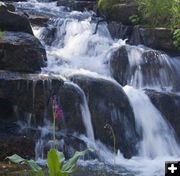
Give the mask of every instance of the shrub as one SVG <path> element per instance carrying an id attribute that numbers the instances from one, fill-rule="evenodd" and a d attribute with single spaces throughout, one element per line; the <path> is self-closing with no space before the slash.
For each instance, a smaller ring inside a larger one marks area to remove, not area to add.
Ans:
<path id="1" fill-rule="evenodd" d="M 180 19 L 180 1 L 178 0 L 137 0 L 137 1 L 139 8 L 139 12 L 141 13 L 143 21 L 143 23 L 147 24 L 154 27 L 161 26 L 174 28 L 176 25 L 176 27 L 180 25 L 179 21 Z"/>
<path id="2" fill-rule="evenodd" d="M 180 29 L 176 29 L 173 33 L 173 43 L 175 47 L 179 50 L 180 50 Z"/>

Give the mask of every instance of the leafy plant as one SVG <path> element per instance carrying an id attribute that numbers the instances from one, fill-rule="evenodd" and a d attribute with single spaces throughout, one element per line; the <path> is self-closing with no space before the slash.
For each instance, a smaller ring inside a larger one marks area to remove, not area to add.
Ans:
<path id="1" fill-rule="evenodd" d="M 179 50 L 180 50 L 180 29 L 176 29 L 175 31 L 174 29 L 173 36 L 173 43 L 175 47 Z"/>
<path id="2" fill-rule="evenodd" d="M 49 150 L 47 158 L 47 163 L 49 176 L 68 176 L 78 171 L 77 164 L 78 159 L 83 156 L 87 154 L 89 152 L 93 152 L 93 150 L 89 149 L 79 152 L 77 151 L 72 158 L 71 158 L 67 161 L 65 161 L 65 158 L 63 152 L 59 152 L 56 148 L 56 130 L 55 132 L 56 126 L 56 120 L 62 120 L 63 118 L 63 113 L 62 109 L 58 103 L 57 96 L 53 96 L 52 100 L 53 118 L 53 137 L 54 147 Z M 10 160 L 10 161 L 16 164 L 24 164 L 28 166 L 30 170 L 28 172 L 29 175 L 36 176 L 44 176 L 45 174 L 44 170 L 33 160 L 27 160 L 16 154 L 13 155 L 6 158 Z"/>
<path id="3" fill-rule="evenodd" d="M 180 26 L 179 20 L 180 10 L 180 1 L 178 0 L 136 0 L 138 4 L 139 8 L 139 14 L 140 12 L 145 24 L 147 24 L 151 26 L 162 26 L 174 28 L 173 27 L 179 23 Z"/>
<path id="4" fill-rule="evenodd" d="M 16 164 L 21 164 L 26 165 L 30 168 L 30 172 L 29 170 L 28 172 L 29 175 L 38 176 L 44 176 L 44 172 L 42 168 L 33 160 L 27 160 L 16 154 L 13 155 L 6 158 L 8 159 L 12 162 Z"/>
<path id="5" fill-rule="evenodd" d="M 137 15 L 133 15 L 129 17 L 129 19 L 132 23 L 132 24 L 136 25 L 140 24 L 140 17 Z"/>

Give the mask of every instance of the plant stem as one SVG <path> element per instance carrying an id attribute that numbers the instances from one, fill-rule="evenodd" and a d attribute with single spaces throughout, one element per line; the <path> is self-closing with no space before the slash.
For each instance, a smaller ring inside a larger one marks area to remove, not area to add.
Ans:
<path id="1" fill-rule="evenodd" d="M 53 107 L 53 140 L 54 148 L 56 148 L 56 113 Z"/>
<path id="2" fill-rule="evenodd" d="M 110 124 L 107 123 L 105 126 L 105 128 L 107 128 L 111 131 L 113 139 L 114 147 L 114 173 L 115 175 L 115 171 L 116 157 L 116 139 L 115 134 L 113 128 Z"/>

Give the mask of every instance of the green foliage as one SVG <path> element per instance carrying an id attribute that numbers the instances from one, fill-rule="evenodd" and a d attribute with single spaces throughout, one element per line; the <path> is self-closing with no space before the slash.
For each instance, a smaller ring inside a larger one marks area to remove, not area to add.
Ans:
<path id="1" fill-rule="evenodd" d="M 180 29 L 176 29 L 173 33 L 173 43 L 175 47 L 179 50 L 180 50 Z"/>
<path id="2" fill-rule="evenodd" d="M 98 3 L 98 8 L 104 12 L 107 13 L 109 13 L 114 3 L 113 0 L 99 0 Z"/>
<path id="3" fill-rule="evenodd" d="M 129 17 L 129 19 L 132 23 L 132 24 L 136 25 L 140 24 L 140 17 L 137 15 L 133 15 Z"/>
<path id="4" fill-rule="evenodd" d="M 0 31 L 0 40 L 2 40 L 4 35 L 4 34 L 5 33 Z"/>
<path id="5" fill-rule="evenodd" d="M 70 158 L 66 163 L 65 160 L 64 153 L 60 152 L 54 148 L 52 148 L 48 153 L 48 157 L 47 162 L 48 166 L 49 176 L 68 176 L 72 174 L 77 172 L 78 170 L 77 166 L 77 162 L 79 158 L 85 155 L 89 152 L 93 152 L 94 151 L 90 149 L 80 152 L 76 152 L 72 158 Z M 28 171 L 28 175 L 31 176 L 45 176 L 45 172 L 43 170 L 34 160 L 27 160 L 23 158 L 16 154 L 13 155 L 6 158 L 10 160 L 10 161 L 16 164 L 24 164 L 28 166 L 30 170 Z"/>
<path id="6" fill-rule="evenodd" d="M 30 168 L 29 175 L 38 176 L 44 176 L 44 172 L 42 168 L 33 160 L 27 160 L 16 154 L 13 155 L 6 158 L 8 159 L 12 162 L 16 164 L 24 164 L 28 166 Z"/>
<path id="7" fill-rule="evenodd" d="M 174 28 L 174 26 L 179 26 L 180 24 L 179 19 L 180 21 L 180 1 L 178 0 L 136 0 L 138 4 L 139 8 L 139 13 L 141 13 L 143 19 L 145 24 L 147 24 L 150 26 L 162 26 Z"/>

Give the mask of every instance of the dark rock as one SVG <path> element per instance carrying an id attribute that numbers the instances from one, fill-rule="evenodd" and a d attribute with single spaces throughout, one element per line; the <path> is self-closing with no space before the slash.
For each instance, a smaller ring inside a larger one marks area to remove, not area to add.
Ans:
<path id="1" fill-rule="evenodd" d="M 172 89 L 177 91 L 180 90 L 180 83 L 179 79 L 180 73 L 178 69 L 178 66 L 179 62 L 177 58 L 171 58 L 166 55 L 162 52 L 150 49 L 146 49 L 144 50 L 126 45 L 121 47 L 112 53 L 110 63 L 111 72 L 113 76 L 121 85 L 125 86 L 126 84 L 130 84 L 136 86 L 158 86 L 162 88 L 163 89 L 170 86 L 172 87 Z M 127 53 L 136 53 L 137 51 L 138 55 L 133 55 L 133 57 Z M 139 58 L 134 58 L 136 57 L 141 57 Z"/>
<path id="2" fill-rule="evenodd" d="M 107 26 L 112 38 L 115 39 L 120 39 L 120 38 L 124 40 L 125 39 L 129 39 L 131 37 L 133 30 L 133 26 L 122 25 L 124 24 L 120 23 L 117 23 L 119 22 L 111 21 L 113 22 L 109 22 L 108 25 L 109 26 Z"/>
<path id="3" fill-rule="evenodd" d="M 70 0 L 58 0 L 57 5 L 58 6 L 64 6 L 68 7 L 72 10 L 84 11 L 85 9 L 89 10 L 93 10 L 96 11 L 96 1 L 94 0 L 76 0 L 78 1 Z"/>
<path id="4" fill-rule="evenodd" d="M 28 18 L 25 17 L 27 16 L 23 16 L 18 14 L 14 12 L 9 11 L 9 9 L 5 4 L 1 3 L 0 6 L 0 30 L 4 31 L 8 31 L 25 32 L 33 35 L 33 32 L 29 21 Z"/>
<path id="5" fill-rule="evenodd" d="M 0 141 L 0 152 L 1 150 L 0 160 L 2 161 L 8 156 L 10 156 L 14 154 L 17 154 L 25 158 L 29 159 L 35 156 L 34 147 L 35 149 L 35 141 L 31 138 L 29 138 L 21 136 L 12 136 L 14 137 L 6 138 L 1 138 Z"/>
<path id="6" fill-rule="evenodd" d="M 71 84 L 65 83 L 61 88 L 58 93 L 59 97 L 60 96 L 62 108 L 64 112 L 65 118 L 64 120 L 65 124 L 65 128 L 69 130 L 70 131 L 76 131 L 80 133 L 84 133 L 85 132 L 85 128 L 82 119 L 82 115 L 81 111 L 80 106 L 81 105 L 83 100 L 81 99 L 83 98 L 81 94 L 77 88 Z"/>
<path id="7" fill-rule="evenodd" d="M 126 85 L 128 80 L 128 76 L 130 68 L 128 56 L 128 52 L 126 46 L 123 46 L 121 47 L 113 53 L 111 57 L 110 64 L 112 74 L 116 81 L 117 80 L 122 86 Z"/>
<path id="8" fill-rule="evenodd" d="M 9 3 L 5 3 L 6 6 L 8 11 L 15 12 L 15 6 L 13 4 Z"/>
<path id="9" fill-rule="evenodd" d="M 109 145 L 109 146 L 113 146 L 113 141 L 112 134 L 110 129 L 105 129 L 105 124 L 110 124 L 114 130 L 116 141 L 116 147 L 120 149 L 124 156 L 128 158 L 132 156 L 136 153 L 136 148 L 134 147 L 136 144 L 138 139 L 137 134 L 135 128 L 135 122 L 132 110 L 127 97 L 120 85 L 110 81 L 99 78 L 92 78 L 87 76 L 79 75 L 75 75 L 70 78 L 76 83 L 83 89 L 87 96 L 90 110 L 92 117 L 92 121 L 96 138 Z"/>
<path id="10" fill-rule="evenodd" d="M 32 124 L 37 126 L 43 123 L 44 118 L 52 118 L 51 104 L 50 99 L 54 94 L 58 94 L 60 88 L 64 81 L 50 77 L 42 76 L 34 74 L 29 75 L 27 74 L 17 74 L 13 73 L 1 72 L 0 75 L 0 93 L 1 105 L 2 105 L 12 111 L 9 112 L 4 112 L 1 108 L 0 115 L 0 122 L 16 122 L 17 120 L 21 120 L 27 122 L 30 116 Z M 9 119 L 10 120 L 6 120 L 6 118 Z M 13 113 L 12 110 L 13 108 Z"/>
<path id="11" fill-rule="evenodd" d="M 5 122 L 4 127 L 9 125 L 8 121 L 9 122 L 13 123 L 19 120 L 27 122 L 29 117 L 31 117 L 31 124 L 36 126 L 43 125 L 44 118 L 52 120 L 52 103 L 51 99 L 53 95 L 57 95 L 60 103 L 62 107 L 64 115 L 63 124 L 60 124 L 60 127 L 66 129 L 67 131 L 74 132 L 85 133 L 85 128 L 82 119 L 81 107 L 82 101 L 82 95 L 76 87 L 69 83 L 62 84 L 65 82 L 57 77 L 50 76 L 46 76 L 35 74 L 17 74 L 13 73 L 1 72 L 0 75 L 0 106 L 1 104 L 0 113 L 0 120 L 1 124 Z M 4 106 L 9 111 L 4 111 Z"/>
<path id="12" fill-rule="evenodd" d="M 170 93 L 157 92 L 152 90 L 146 90 L 146 93 L 150 98 L 152 102 L 156 107 L 163 115 L 176 132 L 178 140 L 180 141 L 180 106 L 180 96 L 176 94 Z"/>
<path id="13" fill-rule="evenodd" d="M 49 21 L 49 18 L 44 16 L 39 16 L 31 15 L 29 18 L 30 22 L 34 25 L 41 26 L 47 26 L 47 22 Z"/>
<path id="14" fill-rule="evenodd" d="M 120 22 L 123 24 L 127 25 L 131 25 L 132 24 L 129 18 L 133 15 L 138 14 L 138 7 L 136 3 L 132 2 L 131 3 L 125 4 L 117 4 L 113 6 L 111 10 L 113 12 L 108 15 L 108 19 L 111 20 L 115 21 Z"/>
<path id="15" fill-rule="evenodd" d="M 135 26 L 137 27 L 134 27 L 134 30 L 129 43 L 134 45 L 143 44 L 154 49 L 156 49 L 166 51 L 171 51 L 176 50 L 173 45 L 172 34 L 172 33 L 171 29 L 163 28 L 147 28 L 139 26 Z"/>
<path id="16" fill-rule="evenodd" d="M 132 23 L 130 19 L 131 16 L 139 14 L 138 13 L 138 6 L 136 2 L 131 0 L 121 1 L 114 1 L 108 2 L 108 0 L 104 0 L 104 4 L 102 8 L 101 5 L 98 10 L 101 15 L 102 13 L 102 16 L 105 16 L 106 20 L 109 21 L 114 21 L 119 22 L 125 25 L 132 25 Z"/>
<path id="17" fill-rule="evenodd" d="M 0 69 L 13 71 L 26 72 L 36 72 L 41 70 L 41 67 L 45 67 L 46 65 L 46 53 L 44 48 L 41 44 L 38 39 L 31 35 L 26 33 L 16 32 L 5 32 L 3 38 L 0 42 Z"/>

